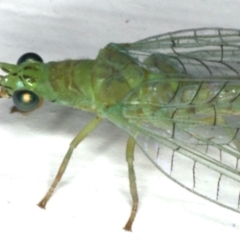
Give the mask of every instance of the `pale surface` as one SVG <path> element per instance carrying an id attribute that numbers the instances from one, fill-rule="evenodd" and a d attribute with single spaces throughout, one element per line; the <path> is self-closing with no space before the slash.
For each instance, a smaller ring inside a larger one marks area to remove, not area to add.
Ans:
<path id="1" fill-rule="evenodd" d="M 60 185 L 44 211 L 36 205 L 46 192 L 61 162 L 70 141 L 91 118 L 91 114 L 45 102 L 42 108 L 28 116 L 8 113 L 12 104 L 11 100 L 0 99 L 0 146 L 1 150 L 0 167 L 0 239 L 152 239 L 240 239 L 240 215 L 203 200 L 187 192 L 164 177 L 138 150 L 136 154 L 136 171 L 140 202 L 139 210 L 131 234 L 122 229 L 129 215 L 131 206 L 125 159 L 126 134 L 106 121 L 75 151 L 71 163 Z M 130 42 L 169 31 L 201 27 L 220 27 L 239 28 L 239 0 L 219 1 L 184 1 L 158 0 L 118 0 L 52 1 L 43 0 L 38 2 L 27 0 L 10 1 L 2 0 L 0 6 L 1 37 L 0 42 L 0 61 L 15 63 L 24 52 L 33 51 L 41 55 L 45 61 L 73 58 L 95 58 L 99 49 L 110 42 Z"/>

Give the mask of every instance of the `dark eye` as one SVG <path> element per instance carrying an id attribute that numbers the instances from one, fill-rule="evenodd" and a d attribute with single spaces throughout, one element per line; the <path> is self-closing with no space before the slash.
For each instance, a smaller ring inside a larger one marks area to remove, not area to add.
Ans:
<path id="1" fill-rule="evenodd" d="M 43 60 L 38 54 L 29 52 L 30 53 L 26 53 L 24 54 L 18 59 L 17 64 L 18 65 L 25 62 L 43 62 Z"/>
<path id="2" fill-rule="evenodd" d="M 30 111 L 36 108 L 38 105 L 40 101 L 39 97 L 34 92 L 27 90 L 19 90 L 14 92 L 12 97 L 13 99 L 14 105 L 21 111 Z"/>

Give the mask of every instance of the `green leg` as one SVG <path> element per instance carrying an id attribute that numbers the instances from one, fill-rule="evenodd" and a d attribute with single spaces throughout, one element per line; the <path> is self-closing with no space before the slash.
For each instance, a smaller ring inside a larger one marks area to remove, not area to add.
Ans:
<path id="1" fill-rule="evenodd" d="M 70 144 L 69 148 L 63 160 L 56 176 L 52 184 L 47 193 L 44 197 L 38 204 L 39 207 L 44 208 L 45 208 L 46 205 L 59 181 L 61 180 L 62 176 L 66 169 L 69 162 L 74 149 L 76 148 L 81 141 L 97 127 L 100 123 L 102 119 L 101 118 L 97 116 L 83 128 L 81 132 L 77 134 L 77 135 Z"/>
<path id="2" fill-rule="evenodd" d="M 129 218 L 125 226 L 124 227 L 125 230 L 130 231 L 137 212 L 138 204 L 138 197 L 137 190 L 135 173 L 133 163 L 134 159 L 134 155 L 135 141 L 132 137 L 129 137 L 126 148 L 126 160 L 128 164 L 128 171 L 130 187 L 131 194 L 133 202 L 131 213 Z"/>

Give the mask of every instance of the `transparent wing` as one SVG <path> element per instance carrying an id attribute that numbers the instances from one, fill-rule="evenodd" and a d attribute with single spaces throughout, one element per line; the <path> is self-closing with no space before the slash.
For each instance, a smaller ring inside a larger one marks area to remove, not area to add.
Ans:
<path id="1" fill-rule="evenodd" d="M 217 204 L 240 213 L 240 170 L 239 161 L 240 157 L 239 148 L 240 133 L 238 129 L 230 129 L 228 133 L 227 129 L 217 128 L 211 129 L 211 126 L 204 127 L 200 126 L 187 130 L 176 127 L 174 137 L 171 132 L 156 126 L 155 124 L 143 123 L 117 117 L 110 113 L 107 118 L 113 122 L 133 136 L 137 144 L 145 154 L 159 170 L 176 183 L 193 193 Z"/>
<path id="2" fill-rule="evenodd" d="M 133 57 L 140 65 L 153 72 L 160 72 L 164 78 L 146 82 L 132 91 L 116 106 L 109 110 L 106 118 L 121 127 L 134 137 L 138 145 L 148 157 L 164 174 L 183 187 L 196 194 L 215 203 L 240 213 L 240 130 L 240 80 L 239 76 L 240 68 L 240 32 L 236 30 L 215 28 L 217 29 L 195 29 L 165 34 L 145 39 L 132 44 L 121 45 L 124 52 Z"/>
<path id="3" fill-rule="evenodd" d="M 189 140 L 195 140 L 195 143 L 186 142 L 186 135 L 181 139 L 163 137 L 164 136 L 159 135 L 160 131 L 155 134 L 156 131 L 139 125 L 134 125 L 131 129 L 138 129 L 138 135 L 135 135 L 136 142 L 143 151 L 148 157 L 164 174 L 177 183 L 188 190 L 208 200 L 235 211 L 240 212 L 240 185 L 239 162 L 240 153 L 234 146 L 229 143 L 221 144 L 216 144 L 210 141 L 208 144 L 203 144 L 199 138 L 194 136 L 190 133 L 188 133 Z M 237 133 L 235 140 L 239 141 L 239 133 Z"/>
<path id="4" fill-rule="evenodd" d="M 159 35 L 141 40 L 131 44 L 125 44 L 124 46 L 126 53 L 137 59 L 148 68 L 155 69 L 173 75 L 185 74 L 199 77 L 202 76 L 215 76 L 222 75 L 239 76 L 240 69 L 239 66 L 240 44 L 240 30 L 215 28 L 208 29 L 207 27 L 202 29 L 193 29 L 180 31 Z M 166 63 L 160 66 L 156 63 L 160 58 Z"/>

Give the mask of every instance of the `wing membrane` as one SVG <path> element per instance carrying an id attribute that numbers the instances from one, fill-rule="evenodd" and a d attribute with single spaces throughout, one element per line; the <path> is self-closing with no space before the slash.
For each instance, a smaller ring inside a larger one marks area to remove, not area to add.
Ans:
<path id="1" fill-rule="evenodd" d="M 186 189 L 208 200 L 240 213 L 240 117 L 240 31 L 231 29 L 213 28 L 215 29 L 195 29 L 164 34 L 145 39 L 131 44 L 120 45 L 122 50 L 134 58 L 139 64 L 151 72 L 158 73 L 160 77 L 144 83 L 132 91 L 116 106 L 109 110 L 106 117 L 134 137 L 138 145 L 152 162 L 168 177 Z M 121 111 L 121 118 L 114 113 Z"/>
<path id="2" fill-rule="evenodd" d="M 201 29 L 194 29 L 169 33 L 155 36 L 130 44 L 125 45 L 125 49 L 133 58 L 138 58 L 140 62 L 145 63 L 149 68 L 149 57 L 161 59 L 170 64 L 175 71 L 176 74 L 188 74 L 199 77 L 200 76 L 219 76 L 217 75 L 239 76 L 240 36 L 239 30 L 230 29 L 212 28 L 210 29 L 205 28 Z M 151 66 L 153 69 L 154 65 Z"/>
<path id="3" fill-rule="evenodd" d="M 240 168 L 239 163 L 240 155 L 239 151 L 230 144 L 215 144 L 211 142 L 207 144 L 198 144 L 199 139 L 195 138 L 195 143 L 190 143 L 185 141 L 180 138 L 168 138 L 161 134 L 161 130 L 152 129 L 138 124 L 128 124 L 128 127 L 122 126 L 126 131 L 134 137 L 138 145 L 149 159 L 159 168 L 159 170 L 172 180 L 189 191 L 217 204 L 237 212 L 240 212 L 240 176 L 239 172 Z M 239 141 L 239 137 L 238 135 L 237 141 Z"/>

